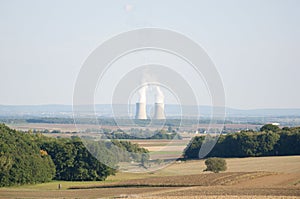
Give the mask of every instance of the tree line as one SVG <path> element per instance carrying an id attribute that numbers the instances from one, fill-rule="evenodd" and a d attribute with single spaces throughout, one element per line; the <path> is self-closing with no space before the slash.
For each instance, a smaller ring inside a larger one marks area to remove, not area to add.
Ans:
<path id="1" fill-rule="evenodd" d="M 170 130 L 167 131 L 163 129 L 161 130 L 150 131 L 149 129 L 144 130 L 136 129 L 131 129 L 130 131 L 126 132 L 122 131 L 124 130 L 119 130 L 111 132 L 104 132 L 102 138 L 105 139 L 177 139 L 179 140 L 183 138 L 179 135 L 179 134 L 174 131 Z"/>
<path id="2" fill-rule="evenodd" d="M 104 180 L 110 175 L 115 174 L 117 167 L 116 165 L 121 161 L 133 161 L 142 163 L 145 159 L 149 159 L 149 151 L 129 142 L 113 140 L 112 142 L 97 141 L 87 141 L 84 144 L 78 137 L 66 138 L 52 138 L 44 136 L 40 133 L 22 132 L 11 129 L 4 124 L 0 124 L 0 187 L 15 185 L 39 183 L 51 181 L 53 179 L 57 180 L 78 181 L 89 181 Z M 101 157 L 101 162 L 97 160 Z M 84 146 L 88 146 L 89 150 Z"/>
<path id="3" fill-rule="evenodd" d="M 118 119 L 118 123 L 116 122 L 114 118 L 108 118 L 98 117 L 96 121 L 94 118 L 83 118 L 85 117 L 76 119 L 76 123 L 81 124 L 98 124 L 100 123 L 105 126 L 109 125 L 110 126 L 116 126 L 121 125 L 128 126 L 132 126 L 132 121 L 133 123 L 139 126 L 147 126 L 150 124 L 159 126 L 163 125 L 175 127 L 178 127 L 183 124 L 187 125 L 202 124 L 208 124 L 212 121 L 208 118 L 198 119 L 177 119 L 155 120 L 148 119 L 144 120 L 141 120 L 128 118 Z M 75 120 L 71 117 L 36 117 L 38 118 L 10 119 L 0 118 L 0 121 L 5 123 L 14 122 L 38 123 L 47 123 L 54 124 L 52 123 L 61 124 L 73 124 Z M 221 124 L 225 122 L 221 120 L 217 120 L 216 123 Z M 234 123 L 230 120 L 226 120 L 225 123 L 228 124 Z M 261 124 L 259 123 L 254 123 L 257 124 Z"/>
<path id="4" fill-rule="evenodd" d="M 269 156 L 273 156 L 280 155 L 278 156 L 289 155 L 300 155 L 300 127 L 296 127 L 292 128 L 285 127 L 281 129 L 277 126 L 268 124 L 262 127 L 259 131 L 243 131 L 220 136 L 216 144 L 212 150 L 207 157 L 248 157 Z M 188 159 L 194 159 L 198 158 L 200 149 L 205 139 L 204 135 L 193 138 L 188 146 L 184 152 L 184 157 Z M 209 142 L 213 140 L 208 139 L 204 142 Z"/>

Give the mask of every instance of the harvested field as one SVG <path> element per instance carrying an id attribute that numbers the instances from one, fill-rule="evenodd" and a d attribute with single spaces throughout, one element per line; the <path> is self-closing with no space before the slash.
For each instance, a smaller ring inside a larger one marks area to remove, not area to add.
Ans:
<path id="1" fill-rule="evenodd" d="M 23 190 L 21 189 L 16 192 L 17 191 L 12 191 L 9 189 L 1 189 L 0 194 L 0 198 L 2 199 L 21 198 L 32 198 L 39 199 L 44 198 L 42 199 L 55 198 L 78 198 L 76 199 L 83 198 L 107 198 L 123 196 L 129 197 L 132 196 L 132 197 L 138 194 L 142 194 L 154 192 L 159 191 L 163 191 L 167 189 L 165 188 L 111 188 L 106 188 L 102 189 L 79 190 L 29 190 L 25 189 Z"/>
<path id="2" fill-rule="evenodd" d="M 150 152 L 150 158 L 154 160 L 155 159 L 160 159 L 164 160 L 169 159 L 176 159 L 182 157 L 182 153 L 184 149 L 185 149 L 189 142 L 189 140 L 168 140 L 162 139 L 160 140 L 129 140 L 130 142 L 139 144 L 140 146 L 149 150 Z"/>
<path id="3" fill-rule="evenodd" d="M 140 179 L 126 180 L 121 182 L 108 184 L 99 186 L 84 186 L 70 187 L 70 189 L 81 189 L 102 188 L 106 188 L 111 187 L 109 188 L 120 187 L 179 187 L 202 186 L 206 186 L 229 185 L 233 185 L 250 179 L 254 179 L 266 176 L 275 175 L 277 173 L 261 172 L 238 172 L 234 173 L 213 173 L 193 175 L 174 176 L 156 177 Z"/>
<path id="4" fill-rule="evenodd" d="M 190 197 L 188 198 L 195 199 L 296 199 L 299 197 L 289 196 L 256 196 L 238 195 L 240 196 L 232 195 L 228 195 L 224 196 L 220 195 L 212 195 L 200 196 L 201 195 L 197 196 Z M 160 198 L 163 199 L 184 199 L 188 197 L 182 196 L 154 196 L 156 197 L 149 196 L 145 196 L 141 198 L 154 199 Z M 127 198 L 137 198 L 135 197 L 130 197 L 130 196 Z"/>
<path id="5" fill-rule="evenodd" d="M 195 198 L 221 198 L 219 199 L 236 198 L 249 199 L 255 198 L 259 199 L 282 198 L 300 198 L 300 156 L 285 156 L 283 157 L 238 158 L 226 159 L 228 167 L 228 172 L 216 174 L 212 173 L 203 173 L 204 165 L 204 160 L 197 160 L 178 163 L 175 163 L 161 170 L 149 173 L 117 173 L 116 176 L 111 176 L 104 182 L 56 182 L 34 185 L 26 185 L 18 187 L 0 188 L 0 198 L 75 198 L 164 198 L 168 199 Z M 57 190 L 57 183 L 63 184 L 63 190 Z M 85 189 L 68 189 L 71 187 L 80 188 Z"/>
<path id="6" fill-rule="evenodd" d="M 279 184 L 275 185 L 274 181 L 277 179 L 283 178 L 285 174 L 267 173 L 258 172 L 242 173 L 238 173 L 203 174 L 197 175 L 161 177 L 150 178 L 144 179 L 130 180 L 119 182 L 105 183 L 106 185 L 95 187 L 91 186 L 79 187 L 84 189 L 60 190 L 14 189 L 7 188 L 1 189 L 0 194 L 1 198 L 29 198 L 112 198 L 110 197 L 119 198 L 300 198 L 300 187 L 291 183 L 294 179 L 291 174 L 285 177 L 285 184 Z M 257 184 L 257 180 L 264 182 L 264 186 Z M 298 180 L 300 176 L 298 175 Z"/>
<path id="7" fill-rule="evenodd" d="M 237 199 L 241 196 L 247 196 L 250 198 L 259 198 L 263 196 L 266 197 L 272 198 L 276 196 L 280 198 L 284 197 L 299 198 L 300 196 L 300 190 L 296 188 L 280 188 L 276 187 L 262 188 L 245 188 L 247 187 L 240 188 L 236 188 L 220 186 L 220 187 L 216 186 L 214 187 L 192 187 L 179 189 L 175 190 L 171 190 L 164 192 L 159 193 L 159 192 L 152 194 L 144 195 L 144 197 L 150 196 L 158 198 L 166 198 L 170 197 L 177 198 L 197 198 L 198 196 L 202 196 L 201 198 L 205 198 L 203 196 L 212 196 L 218 198 L 220 198 L 215 196 L 219 196 L 222 197 L 227 196 L 224 198 L 230 198 L 234 195 Z"/>

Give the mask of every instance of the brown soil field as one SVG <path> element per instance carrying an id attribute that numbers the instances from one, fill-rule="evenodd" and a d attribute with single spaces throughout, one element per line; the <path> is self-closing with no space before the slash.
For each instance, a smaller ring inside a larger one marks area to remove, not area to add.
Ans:
<path id="1" fill-rule="evenodd" d="M 264 172 L 229 172 L 227 173 L 211 173 L 192 175 L 171 176 L 157 177 L 153 177 L 141 179 L 126 180 L 119 182 L 113 183 L 109 183 L 104 185 L 96 186 L 78 186 L 70 187 L 70 189 L 82 189 L 101 188 L 105 188 L 112 187 L 110 188 L 119 187 L 180 187 L 203 186 L 207 186 L 230 185 L 234 185 L 238 183 L 263 177 L 268 176 L 276 175 L 276 173 Z"/>

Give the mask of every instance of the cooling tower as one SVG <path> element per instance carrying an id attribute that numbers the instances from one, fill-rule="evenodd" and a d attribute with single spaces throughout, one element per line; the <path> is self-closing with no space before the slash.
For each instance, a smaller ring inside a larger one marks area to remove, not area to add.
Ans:
<path id="1" fill-rule="evenodd" d="M 146 108 L 146 103 L 136 103 L 136 112 L 135 119 L 139 119 L 143 120 L 147 119 Z"/>
<path id="2" fill-rule="evenodd" d="M 155 103 L 154 114 L 153 119 L 160 120 L 161 120 L 165 119 L 164 104 L 165 103 Z"/>

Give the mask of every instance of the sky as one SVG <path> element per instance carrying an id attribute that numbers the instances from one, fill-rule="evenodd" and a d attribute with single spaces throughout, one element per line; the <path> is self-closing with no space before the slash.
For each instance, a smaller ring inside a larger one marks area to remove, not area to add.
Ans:
<path id="1" fill-rule="evenodd" d="M 234 0 L 220 1 L 212 0 L 208 1 L 192 0 L 188 1 L 176 0 L 141 0 L 87 1 L 61 0 L 46 1 L 30 0 L 26 1 L 6 0 L 0 0 L 0 105 L 72 104 L 73 93 L 76 79 L 84 62 L 93 51 L 103 42 L 115 35 L 129 30 L 146 27 L 155 27 L 175 30 L 189 37 L 199 44 L 207 53 L 215 65 L 222 79 L 226 97 L 226 106 L 234 108 L 246 109 L 267 108 L 300 108 L 300 94 L 299 90 L 300 80 L 300 1 L 294 0 Z M 204 100 L 202 104 L 209 104 L 209 100 Z M 101 100 L 96 103 L 107 103 Z"/>

